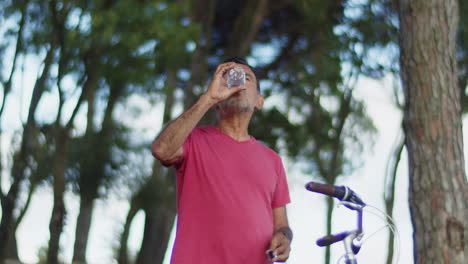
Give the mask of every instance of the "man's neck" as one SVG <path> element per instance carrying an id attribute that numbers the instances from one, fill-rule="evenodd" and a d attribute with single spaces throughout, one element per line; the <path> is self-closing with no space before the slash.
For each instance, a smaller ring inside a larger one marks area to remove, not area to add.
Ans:
<path id="1" fill-rule="evenodd" d="M 223 118 L 219 120 L 216 126 L 220 131 L 228 135 L 234 139 L 238 141 L 244 141 L 250 139 L 250 136 L 248 132 L 248 126 L 250 121 L 250 117 L 240 116 L 234 116 L 227 118 Z"/>

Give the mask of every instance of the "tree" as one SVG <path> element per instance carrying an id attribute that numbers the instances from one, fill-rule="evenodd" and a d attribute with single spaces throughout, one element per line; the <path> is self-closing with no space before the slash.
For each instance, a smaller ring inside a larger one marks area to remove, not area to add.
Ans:
<path id="1" fill-rule="evenodd" d="M 77 263 L 85 263 L 88 239 L 93 213 L 93 205 L 95 200 L 108 194 L 113 184 L 119 177 L 124 175 L 120 169 L 126 163 L 125 159 L 117 159 L 119 152 L 127 152 L 131 150 L 132 141 L 126 139 L 129 129 L 115 118 L 114 114 L 116 107 L 132 94 L 145 93 L 156 90 L 150 86 L 154 80 L 154 62 L 157 52 L 150 49 L 142 50 L 145 45 L 150 46 L 151 42 L 155 42 L 156 30 L 159 21 L 154 19 L 160 12 L 155 4 L 143 4 L 132 1 L 120 1 L 107 5 L 100 5 L 83 9 L 82 12 L 89 14 L 93 21 L 90 32 L 79 32 L 84 36 L 82 42 L 89 38 L 89 49 L 83 52 L 93 52 L 91 60 L 84 65 L 92 67 L 88 72 L 98 72 L 98 78 L 101 85 L 94 90 L 88 92 L 87 99 L 88 107 L 86 131 L 83 135 L 74 139 L 74 158 L 70 159 L 71 179 L 75 192 L 80 196 L 80 211 L 77 221 L 73 260 Z M 144 27 L 153 28 L 145 33 L 133 29 Z M 102 116 L 99 110 L 101 105 L 105 105 Z"/>
<path id="2" fill-rule="evenodd" d="M 2 221 L 0 225 L 0 240 L 5 246 L 0 248 L 0 262 L 3 258 L 18 259 L 18 256 L 15 233 L 18 225 L 21 220 L 21 218 L 14 219 L 9 211 L 17 205 L 10 205 L 16 203 L 16 197 L 10 196 L 10 201 L 7 201 L 2 189 L 0 187 L 0 198 L 2 209 Z M 2 76 L 0 77 L 3 90 L 3 97 L 0 109 L 0 120 L 5 108 L 6 99 L 11 91 L 11 89 L 13 82 L 13 77 L 16 71 L 17 62 L 24 49 L 23 44 L 23 38 L 24 30 L 28 14 L 27 13 L 28 1 L 21 3 L 16 7 L 11 7 L 12 11 L 8 12 L 9 3 L 3 7 L 6 11 L 4 17 L 7 18 L 11 15 L 7 13 L 15 13 L 15 10 L 18 10 L 21 18 L 18 24 L 18 29 L 15 35 L 16 39 L 16 43 L 10 72 L 6 78 Z M 2 150 L 0 150 L 0 174 L 3 169 L 1 165 L 2 161 Z M 7 45 L 0 48 L 0 54 L 3 54 Z M 3 130 L 4 129 L 0 128 L 0 140 Z M 24 206 L 23 215 L 27 206 Z M 13 227 L 12 230 L 8 230 L 9 227 Z M 0 176 L 0 182 L 2 182 L 1 174 Z"/>
<path id="3" fill-rule="evenodd" d="M 456 38 L 459 16 L 459 4 L 457 0 L 438 1 L 416 0 L 412 1 L 400 0 L 398 4 L 400 23 L 400 45 L 401 77 L 405 94 L 404 125 L 409 161 L 410 187 L 410 209 L 414 232 L 414 254 L 415 263 L 466 263 L 466 234 L 468 199 L 466 199 L 467 181 L 465 173 L 463 147 L 460 95 L 457 77 Z"/>
<path id="4" fill-rule="evenodd" d="M 8 81 L 4 84 L 4 96 L 2 104 L 2 109 L 5 104 L 6 98 L 11 88 L 11 77 L 15 72 L 15 62 L 19 54 L 27 49 L 34 50 L 45 50 L 46 55 L 43 61 L 43 67 L 40 75 L 35 82 L 29 107 L 27 120 L 23 130 L 20 146 L 14 157 L 14 160 L 11 172 L 12 180 L 8 191 L 6 195 L 2 194 L 0 195 L 2 207 L 2 217 L 0 225 L 0 261 L 4 261 L 8 254 L 7 247 L 11 247 L 9 240 L 14 238 L 14 231 L 19 224 L 15 222 L 19 219 L 14 216 L 14 210 L 18 208 L 18 202 L 21 191 L 21 186 L 28 177 L 29 170 L 33 170 L 38 166 L 32 154 L 37 151 L 37 145 L 38 125 L 35 116 L 40 99 L 47 89 L 47 82 L 49 79 L 50 71 L 57 45 L 57 41 L 54 35 L 49 31 L 44 29 L 49 25 L 42 15 L 40 18 L 45 25 L 31 29 L 27 38 L 23 35 L 25 24 L 25 20 L 31 16 L 37 15 L 48 4 L 26 1 L 21 1 L 17 6 L 11 3 L 6 6 L 7 13 L 11 16 L 19 10 L 21 18 L 19 24 L 19 29 L 16 34 L 17 42 L 12 69 Z M 31 44 L 27 48 L 21 43 L 26 43 L 31 40 Z M 42 33 L 44 38 L 39 37 L 38 31 Z"/>
<path id="5" fill-rule="evenodd" d="M 155 48 L 156 56 L 155 72 L 165 78 L 164 97 L 163 123 L 167 123 L 173 118 L 172 113 L 175 102 L 175 93 L 179 80 L 178 73 L 184 69 L 190 69 L 191 75 L 185 85 L 184 106 L 188 100 L 193 100 L 194 89 L 203 81 L 205 73 L 204 69 L 206 53 L 205 47 L 198 44 L 191 56 L 187 51 L 186 46 L 190 41 L 201 43 L 204 37 L 198 30 L 202 23 L 199 18 L 192 25 L 186 26 L 181 23 L 182 19 L 194 13 L 194 9 L 206 8 L 206 3 L 190 5 L 184 1 L 168 4 L 161 12 L 161 20 L 153 19 L 153 23 L 159 24 L 158 43 Z M 154 161 L 153 169 L 147 180 L 132 196 L 129 211 L 121 238 L 121 245 L 118 255 L 119 263 L 128 263 L 126 242 L 130 223 L 138 210 L 143 210 L 145 214 L 145 224 L 142 244 L 137 256 L 137 263 L 162 263 L 166 250 L 176 214 L 175 193 L 175 174 L 164 167 L 158 161 Z M 203 17 L 210 17 L 205 12 L 198 12 Z M 175 37 L 171 32 L 178 32 Z"/>
<path id="6" fill-rule="evenodd" d="M 461 97 L 461 101 L 462 111 L 465 115 L 468 111 L 468 48 L 468 16 L 462 15 L 460 18 L 458 34 L 457 35 L 457 49 L 458 71 L 459 82 Z M 467 1 L 459 0 L 459 4 L 460 14 L 466 14 L 468 11 L 468 5 Z"/>

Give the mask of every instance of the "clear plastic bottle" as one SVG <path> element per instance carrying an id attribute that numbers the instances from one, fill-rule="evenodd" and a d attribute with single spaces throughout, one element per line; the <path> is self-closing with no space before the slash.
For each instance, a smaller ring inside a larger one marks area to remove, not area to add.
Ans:
<path id="1" fill-rule="evenodd" d="M 245 83 L 245 72 L 242 67 L 238 66 L 235 66 L 235 67 L 229 70 L 227 76 L 227 84 L 228 88 L 230 88 L 236 86 L 244 85 Z"/>

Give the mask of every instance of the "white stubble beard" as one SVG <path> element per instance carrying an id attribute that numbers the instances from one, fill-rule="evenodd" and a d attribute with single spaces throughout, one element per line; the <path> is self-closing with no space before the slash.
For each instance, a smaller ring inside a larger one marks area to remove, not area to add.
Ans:
<path id="1" fill-rule="evenodd" d="M 251 107 L 247 98 L 241 95 L 235 95 L 219 103 L 220 112 L 224 115 L 245 114 L 253 111 L 255 107 Z M 241 98 L 236 98 L 239 97 Z"/>

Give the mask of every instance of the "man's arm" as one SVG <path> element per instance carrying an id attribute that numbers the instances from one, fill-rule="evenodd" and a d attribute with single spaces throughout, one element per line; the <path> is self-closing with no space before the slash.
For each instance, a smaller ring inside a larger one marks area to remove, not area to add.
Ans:
<path id="1" fill-rule="evenodd" d="M 290 248 L 290 244 L 292 240 L 293 236 L 292 231 L 289 227 L 286 212 L 285 206 L 284 206 L 273 209 L 274 227 L 274 233 L 270 244 L 270 248 L 266 251 L 271 261 L 280 262 L 285 262 L 289 258 Z"/>
<path id="2" fill-rule="evenodd" d="M 176 119 L 169 123 L 152 144 L 152 155 L 165 164 L 171 164 L 178 160 L 182 156 L 183 152 L 182 146 L 187 137 L 211 106 L 211 105 L 206 96 L 202 96 L 192 107 Z"/>
<path id="3" fill-rule="evenodd" d="M 153 156 L 155 157 L 165 164 L 171 164 L 177 161 L 183 154 L 183 144 L 190 133 L 209 109 L 214 105 L 221 101 L 225 100 L 233 94 L 246 88 L 243 86 L 232 88 L 226 88 L 223 76 L 226 71 L 234 67 L 236 63 L 226 63 L 219 65 L 207 90 L 193 106 L 176 119 L 167 125 L 153 143 L 151 148 Z"/>

